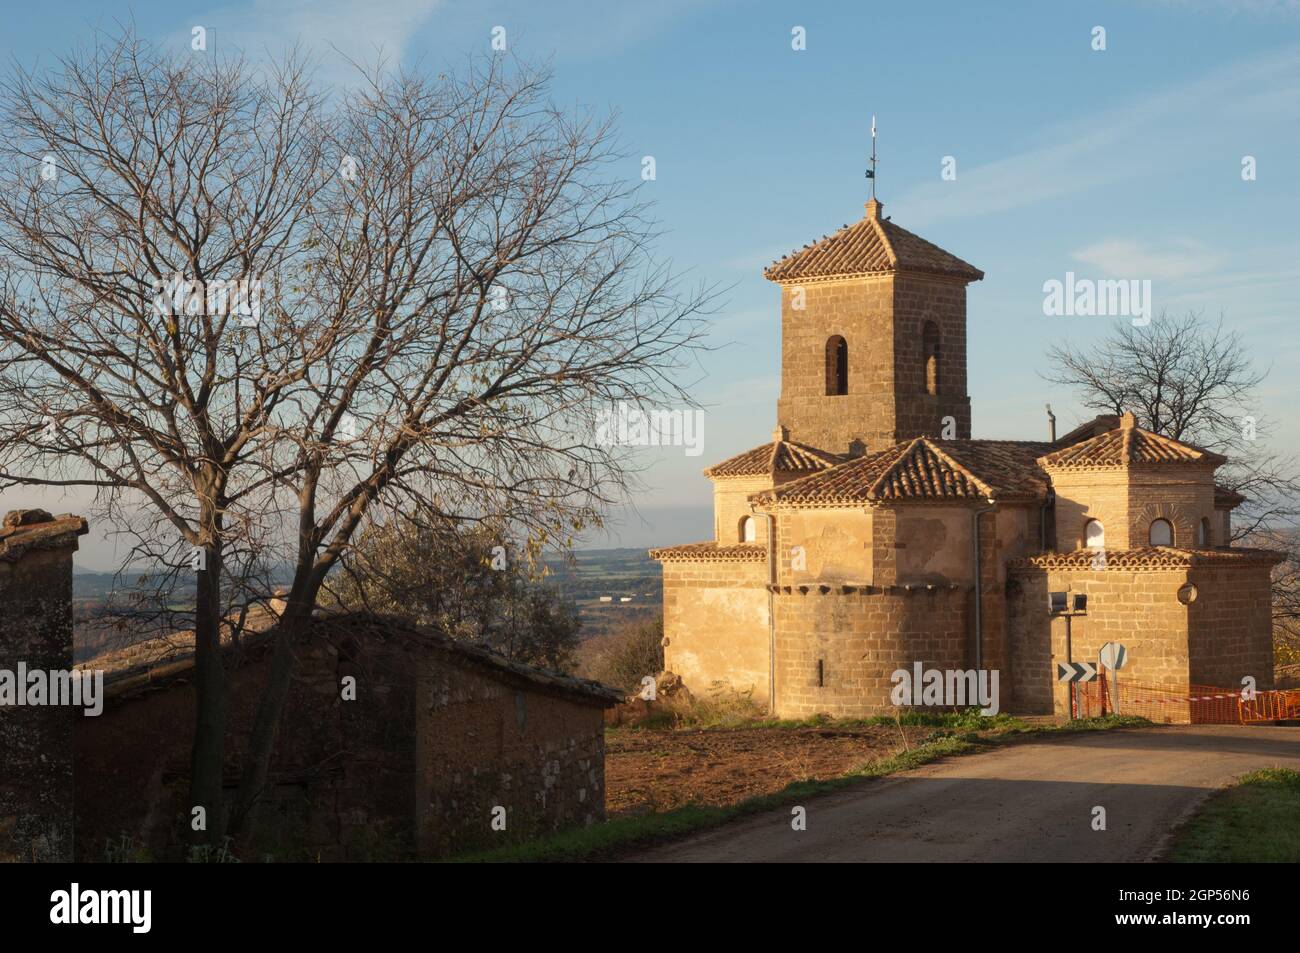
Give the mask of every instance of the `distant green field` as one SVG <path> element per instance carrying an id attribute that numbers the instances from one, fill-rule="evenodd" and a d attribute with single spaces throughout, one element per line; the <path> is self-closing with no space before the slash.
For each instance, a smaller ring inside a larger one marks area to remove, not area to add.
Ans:
<path id="1" fill-rule="evenodd" d="M 650 559 L 644 547 L 577 551 L 570 560 L 552 558 L 545 561 L 549 574 L 546 582 L 577 607 L 583 625 L 582 636 L 586 639 L 604 634 L 635 618 L 658 613 L 662 605 L 662 576 L 659 564 Z M 113 573 L 77 571 L 72 579 L 79 640 L 78 657 L 82 658 L 107 646 L 108 633 L 100 632 L 95 620 L 98 612 L 114 596 L 120 602 L 125 594 L 140 584 L 140 571 L 122 573 L 120 578 Z M 174 610 L 184 611 L 192 607 L 192 592 L 178 590 Z M 157 577 L 145 577 L 142 588 L 147 589 L 158 582 Z M 608 596 L 610 601 L 602 602 L 601 596 Z M 284 583 L 290 579 L 286 569 Z"/>

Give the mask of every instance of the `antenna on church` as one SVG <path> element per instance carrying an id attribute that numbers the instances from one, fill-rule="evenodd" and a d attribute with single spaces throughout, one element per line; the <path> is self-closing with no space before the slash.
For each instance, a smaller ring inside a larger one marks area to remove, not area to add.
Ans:
<path id="1" fill-rule="evenodd" d="M 876 168 L 877 164 L 876 147 L 876 138 L 877 134 L 876 123 L 876 117 L 873 113 L 871 127 L 872 149 L 870 160 L 870 168 L 866 170 L 865 177 L 871 180 L 871 198 L 875 200 L 876 194 Z"/>

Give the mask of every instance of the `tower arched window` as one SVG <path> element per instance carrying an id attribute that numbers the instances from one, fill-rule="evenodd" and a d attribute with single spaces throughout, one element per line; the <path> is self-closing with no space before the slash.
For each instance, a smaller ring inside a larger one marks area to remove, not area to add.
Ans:
<path id="1" fill-rule="evenodd" d="M 831 396 L 846 395 L 848 391 L 848 354 L 847 343 L 842 336 L 834 335 L 827 340 L 826 347 L 826 395 Z"/>
<path id="2" fill-rule="evenodd" d="M 751 543 L 756 542 L 756 523 L 752 516 L 745 516 L 740 520 L 739 527 L 739 538 L 742 543 Z"/>
<path id="3" fill-rule="evenodd" d="M 922 348 L 925 392 L 932 395 L 937 395 L 939 391 L 940 357 L 940 332 L 937 324 L 933 321 L 926 321 L 923 327 L 922 336 Z"/>
<path id="4" fill-rule="evenodd" d="M 1162 518 L 1153 521 L 1150 526 L 1149 533 L 1149 545 L 1154 546 L 1173 546 L 1173 527 L 1169 521 Z"/>
<path id="5" fill-rule="evenodd" d="M 1084 530 L 1084 546 L 1091 549 L 1105 549 L 1105 544 L 1104 527 L 1100 521 L 1095 519 L 1089 519 L 1085 525 Z"/>

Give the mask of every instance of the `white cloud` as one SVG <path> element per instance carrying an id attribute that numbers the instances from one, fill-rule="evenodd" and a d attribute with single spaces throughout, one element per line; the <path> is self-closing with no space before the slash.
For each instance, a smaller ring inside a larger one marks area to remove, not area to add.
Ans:
<path id="1" fill-rule="evenodd" d="M 1129 239 L 1113 238 L 1094 243 L 1072 253 L 1072 257 L 1099 270 L 1104 276 L 1164 280 L 1179 279 L 1209 275 L 1221 267 L 1224 260 L 1222 256 L 1198 242 L 1188 239 L 1177 240 L 1161 248 Z"/>
<path id="2" fill-rule="evenodd" d="M 1183 9 L 1194 8 L 1220 10 L 1233 15 L 1291 15 L 1300 14 L 1300 0 L 1157 0 L 1158 5 Z"/>
<path id="3" fill-rule="evenodd" d="M 343 82 L 356 74 L 346 60 L 372 65 L 381 55 L 393 63 L 400 60 L 412 37 L 441 4 L 440 0 L 254 0 L 250 3 L 226 5 L 192 17 L 184 27 L 184 42 L 188 46 L 191 25 L 203 25 L 208 31 L 211 45 L 220 52 L 225 44 L 255 59 L 269 52 L 273 55 L 298 44 L 318 58 L 324 79 Z"/>
<path id="4" fill-rule="evenodd" d="M 1207 134 L 1220 141 L 1258 141 L 1258 118 L 1265 114 L 1274 126 L 1300 117 L 1300 47 L 1292 46 L 1277 53 L 1216 70 L 1192 82 L 1140 96 L 1125 105 L 1101 112 L 1064 118 L 1042 128 L 1033 138 L 1038 144 L 1013 155 L 961 170 L 957 182 L 931 182 L 914 187 L 895 201 L 895 208 L 905 209 L 909 227 L 921 227 L 933 221 L 981 215 L 1023 207 L 1130 179 L 1158 176 L 1162 170 L 1186 166 L 1189 158 L 1204 154 Z"/>

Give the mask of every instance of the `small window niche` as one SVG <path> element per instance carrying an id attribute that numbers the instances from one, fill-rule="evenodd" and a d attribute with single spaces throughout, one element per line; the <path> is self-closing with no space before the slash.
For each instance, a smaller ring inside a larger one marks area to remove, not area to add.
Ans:
<path id="1" fill-rule="evenodd" d="M 1174 537 L 1172 524 L 1168 520 L 1161 518 L 1153 521 L 1149 529 L 1149 545 L 1155 547 L 1169 547 L 1173 546 Z"/>
<path id="2" fill-rule="evenodd" d="M 834 335 L 827 340 L 826 347 L 826 396 L 840 396 L 848 394 L 848 352 L 846 339 L 839 335 Z"/>
<path id="3" fill-rule="evenodd" d="M 743 543 L 753 543 L 757 541 L 757 524 L 753 517 L 749 516 L 745 516 L 740 520 L 739 527 L 739 540 Z"/>

